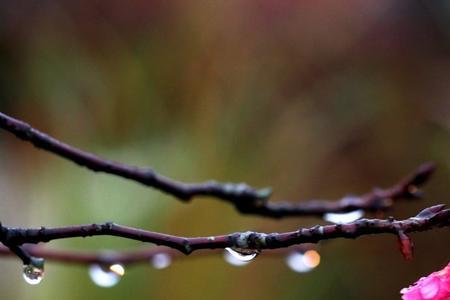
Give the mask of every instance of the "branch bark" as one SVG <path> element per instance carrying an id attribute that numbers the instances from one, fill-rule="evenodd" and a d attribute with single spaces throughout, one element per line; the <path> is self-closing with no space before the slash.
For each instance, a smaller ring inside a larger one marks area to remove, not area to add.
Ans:
<path id="1" fill-rule="evenodd" d="M 409 175 L 390 187 L 385 189 L 377 188 L 372 191 L 360 196 L 348 196 L 336 201 L 322 200 L 313 200 L 295 203 L 289 202 L 265 202 L 258 205 L 241 206 L 239 210 L 244 213 L 270 217 L 277 218 L 297 216 L 316 216 L 321 217 L 327 213 L 342 213 L 360 209 L 366 212 L 374 212 L 385 211 L 392 207 L 394 200 L 405 199 L 420 199 L 423 195 L 419 188 L 422 185 L 430 178 L 435 169 L 435 163 L 424 163 L 417 168 Z"/>
<path id="2" fill-rule="evenodd" d="M 39 257 L 43 258 L 47 261 L 69 264 L 85 265 L 87 264 L 110 265 L 118 263 L 129 266 L 141 263 L 148 263 L 156 255 L 161 254 L 168 255 L 172 260 L 184 258 L 184 254 L 174 249 L 165 247 L 154 247 L 145 249 L 130 251 L 106 251 L 78 252 L 70 250 L 52 249 L 41 247 L 37 245 L 24 245 L 23 247 L 28 254 L 34 257 Z M 295 251 L 302 252 L 315 248 L 309 244 L 297 245 L 287 248 L 269 250 L 265 252 L 265 256 L 274 257 Z M 215 250 L 199 251 L 192 255 L 195 257 L 202 257 L 206 255 L 215 255 L 222 252 L 220 248 Z M 8 247 L 0 245 L 0 256 L 18 256 L 14 253 Z"/>
<path id="3" fill-rule="evenodd" d="M 197 196 L 210 196 L 233 204 L 240 213 L 276 218 L 302 216 L 322 216 L 327 213 L 345 212 L 357 209 L 362 209 L 366 211 L 381 211 L 386 210 L 392 206 L 394 200 L 403 198 L 407 199 L 420 198 L 421 194 L 418 191 L 418 187 L 426 182 L 435 169 L 434 163 L 427 163 L 419 166 L 412 174 L 391 187 L 386 189 L 378 189 L 358 197 L 345 197 L 338 201 L 319 200 L 299 202 L 268 202 L 271 192 L 271 188 L 256 189 L 244 183 L 221 183 L 214 181 L 210 181 L 199 183 L 183 183 L 158 174 L 153 169 L 136 167 L 106 159 L 64 143 L 34 128 L 30 125 L 0 112 L 0 127 L 13 134 L 20 139 L 30 142 L 36 147 L 50 152 L 87 168 L 95 172 L 103 172 L 138 182 L 174 196 L 181 200 L 187 201 Z"/>
<path id="4" fill-rule="evenodd" d="M 253 250 L 260 251 L 266 249 L 279 249 L 307 243 L 316 243 L 326 240 L 340 238 L 356 238 L 363 235 L 382 234 L 393 234 L 404 240 L 405 234 L 428 230 L 438 227 L 450 227 L 450 209 L 445 209 L 445 205 L 441 204 L 424 209 L 417 216 L 402 220 L 385 219 L 361 219 L 351 223 L 319 226 L 319 225 L 290 232 L 278 233 L 238 232 L 225 235 L 205 237 L 182 237 L 144 230 L 120 225 L 109 222 L 102 224 L 95 224 L 50 228 L 14 228 L 3 226 L 1 228 L 0 241 L 6 245 L 22 246 L 24 244 L 35 244 L 60 239 L 96 236 L 114 236 L 169 247 L 187 255 L 195 251 L 206 249 L 222 249 L 230 247 L 239 251 Z"/>

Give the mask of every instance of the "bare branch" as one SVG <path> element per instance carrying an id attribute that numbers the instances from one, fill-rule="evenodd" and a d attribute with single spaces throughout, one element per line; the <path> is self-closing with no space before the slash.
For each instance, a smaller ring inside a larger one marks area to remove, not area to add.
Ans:
<path id="1" fill-rule="evenodd" d="M 29 254 L 37 257 L 41 257 L 47 260 L 67 264 L 110 264 L 119 263 L 127 265 L 130 265 L 143 262 L 147 262 L 154 256 L 161 253 L 169 255 L 173 258 L 183 256 L 180 252 L 170 248 L 163 248 L 155 247 L 147 249 L 132 251 L 116 252 L 118 251 L 78 252 L 67 250 L 54 250 L 36 246 L 25 245 L 24 247 Z M 0 246 L 0 255 L 5 256 L 11 256 L 16 255 L 7 247 Z"/>
<path id="2" fill-rule="evenodd" d="M 34 245 L 24 245 L 23 247 L 28 253 L 34 257 L 41 257 L 48 261 L 66 264 L 76 264 L 81 265 L 90 264 L 109 265 L 118 263 L 129 266 L 141 263 L 148 263 L 155 255 L 162 254 L 168 255 L 172 259 L 180 259 L 187 256 L 174 249 L 165 247 L 154 247 L 145 249 L 130 251 L 112 251 L 78 252 L 70 250 L 61 250 L 49 249 Z M 274 257 L 295 251 L 302 252 L 315 248 L 308 244 L 296 245 L 288 248 L 276 249 L 265 251 L 265 256 Z M 216 255 L 222 253 L 222 249 L 215 249 L 213 250 L 200 250 L 192 255 L 195 257 L 202 257 L 210 255 Z M 8 247 L 0 246 L 0 256 L 17 256 Z"/>
<path id="3" fill-rule="evenodd" d="M 5 244 L 7 249 L 9 249 L 10 252 L 15 255 L 21 259 L 24 265 L 26 265 L 30 264 L 33 260 L 33 259 L 32 255 L 27 252 L 29 251 L 24 250 L 23 247 L 16 245 L 9 245 Z"/>
<path id="4" fill-rule="evenodd" d="M 203 249 L 223 249 L 229 247 L 236 249 L 252 250 L 277 249 L 307 243 L 316 243 L 320 241 L 338 238 L 356 238 L 363 235 L 379 234 L 386 233 L 397 235 L 428 230 L 437 227 L 450 227 L 450 209 L 444 209 L 445 205 L 441 204 L 425 209 L 416 216 L 398 222 L 392 218 L 386 220 L 378 219 L 361 219 L 351 223 L 321 226 L 317 225 L 310 228 L 303 228 L 290 232 L 279 233 L 239 232 L 226 235 L 206 237 L 195 237 L 189 238 L 148 231 L 116 224 L 109 222 L 102 224 L 94 224 L 52 228 L 42 228 L 38 229 L 28 228 L 13 228 L 2 226 L 0 240 L 4 245 L 12 245 L 35 244 L 41 242 L 47 242 L 58 239 L 95 236 L 113 236 L 165 246 L 175 249 L 185 254 L 189 254 L 195 251 Z"/>
<path id="5" fill-rule="evenodd" d="M 256 189 L 244 183 L 222 183 L 211 181 L 200 183 L 187 183 L 179 182 L 158 174 L 150 168 L 141 168 L 105 159 L 73 147 L 43 133 L 24 122 L 0 113 L 0 127 L 12 133 L 21 139 L 30 142 L 35 146 L 60 156 L 96 172 L 103 172 L 132 180 L 157 189 L 186 201 L 196 196 L 209 196 L 224 200 L 234 205 L 239 212 L 243 213 L 275 218 L 311 215 L 320 216 L 330 212 L 345 212 L 357 209 L 363 209 L 367 211 L 381 211 L 392 207 L 392 200 L 403 198 L 409 199 L 421 197 L 417 189 L 421 185 L 426 182 L 435 169 L 434 163 L 422 164 L 415 172 L 392 187 L 383 190 L 379 189 L 358 197 L 345 197 L 338 201 L 332 201 L 320 200 L 295 203 L 287 202 L 268 202 L 271 192 L 270 188 Z"/>
<path id="6" fill-rule="evenodd" d="M 20 120 L 11 117 L 0 112 L 0 127 L 12 133 L 22 140 L 30 142 L 36 147 L 53 153 L 96 172 L 102 172 L 111 174 L 132 180 L 157 189 L 174 196 L 182 200 L 188 200 L 195 196 L 210 196 L 233 202 L 236 201 L 253 201 L 259 199 L 266 199 L 270 194 L 270 189 L 265 189 L 257 190 L 245 184 L 221 183 L 210 181 L 202 183 L 184 183 L 176 181 L 158 174 L 150 168 L 141 168 L 105 159 L 95 155 L 76 148 L 62 142 L 32 127 L 28 124 Z"/>
<path id="7" fill-rule="evenodd" d="M 333 213 L 346 212 L 361 209 L 367 212 L 375 212 L 384 211 L 390 208 L 393 204 L 393 200 L 404 199 L 417 199 L 422 197 L 422 194 L 418 188 L 427 181 L 435 170 L 435 163 L 424 163 L 418 167 L 415 171 L 392 186 L 385 189 L 374 189 L 373 191 L 360 196 L 351 196 L 345 197 L 337 201 L 321 200 L 313 200 L 295 203 L 289 202 L 266 202 L 259 205 L 253 205 L 245 206 L 245 203 L 239 206 L 236 204 L 241 212 L 245 213 L 265 216 L 277 218 L 292 216 L 322 216 L 327 213 Z"/>

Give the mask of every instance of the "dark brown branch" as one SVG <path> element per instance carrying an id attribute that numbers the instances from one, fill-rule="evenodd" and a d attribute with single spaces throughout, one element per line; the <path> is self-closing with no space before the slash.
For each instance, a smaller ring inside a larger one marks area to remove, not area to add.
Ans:
<path id="1" fill-rule="evenodd" d="M 49 249 L 33 245 L 23 245 L 27 252 L 34 257 L 39 257 L 43 258 L 47 261 L 56 262 L 66 264 L 77 264 L 81 265 L 90 264 L 108 265 L 118 263 L 129 266 L 141 263 L 148 263 L 156 254 L 167 254 L 172 260 L 184 258 L 186 256 L 175 249 L 164 247 L 154 247 L 146 249 L 131 251 L 107 251 L 85 252 L 79 252 L 68 250 L 61 250 Z M 304 252 L 314 248 L 308 244 L 304 244 L 282 249 L 276 249 L 265 252 L 265 256 L 274 257 L 295 251 Z M 216 250 L 200 251 L 193 257 L 202 257 L 206 255 L 215 255 L 222 252 L 221 249 L 214 249 Z M 7 247 L 0 245 L 0 256 L 18 256 Z"/>
<path id="2" fill-rule="evenodd" d="M 48 249 L 36 246 L 31 246 L 27 245 L 25 248 L 28 253 L 36 257 L 41 257 L 47 260 L 55 262 L 60 262 L 66 264 L 109 264 L 120 263 L 126 265 L 130 265 L 143 262 L 149 262 L 150 259 L 157 254 L 163 253 L 169 255 L 171 258 L 183 255 L 178 251 L 168 248 L 163 249 L 159 248 L 153 248 L 133 251 L 119 252 L 102 251 L 96 252 L 79 252 L 64 250 L 56 250 Z M 7 247 L 0 246 L 0 255 L 5 256 L 12 256 L 16 255 Z"/>
<path id="3" fill-rule="evenodd" d="M 157 189 L 183 200 L 188 200 L 195 196 L 210 196 L 215 197 L 232 202 L 239 201 L 252 201 L 264 199 L 270 196 L 270 189 L 265 189 L 257 190 L 245 184 L 221 183 L 210 181 L 202 183 L 184 183 L 176 181 L 158 174 L 153 170 L 149 168 L 141 168 L 105 159 L 95 155 L 76 148 L 62 142 L 32 127 L 28 124 L 20 120 L 11 117 L 0 112 L 0 127 L 12 133 L 22 140 L 30 142 L 36 147 L 51 152 L 96 172 L 102 172 L 111 174 L 132 180 Z"/>
<path id="4" fill-rule="evenodd" d="M 392 200 L 403 198 L 407 199 L 421 197 L 417 188 L 428 180 L 434 169 L 434 164 L 428 163 L 421 166 L 411 175 L 392 187 L 383 190 L 379 189 L 359 197 L 346 197 L 338 201 L 329 201 L 321 200 L 296 203 L 286 202 L 271 203 L 267 201 L 271 193 L 270 188 L 256 189 L 245 184 L 223 183 L 212 181 L 201 183 L 182 183 L 155 173 L 151 168 L 140 168 L 109 160 L 100 157 L 73 147 L 43 133 L 24 122 L 0 113 L 0 127 L 12 133 L 22 140 L 28 141 L 38 148 L 51 152 L 96 172 L 104 172 L 136 181 L 148 186 L 153 187 L 183 200 L 188 200 L 196 196 L 212 196 L 230 202 L 242 213 L 277 218 L 292 216 L 314 215 L 321 216 L 330 212 L 345 212 L 357 209 L 363 209 L 367 211 L 378 211 L 385 210 L 392 206 Z"/>
<path id="5" fill-rule="evenodd" d="M 24 265 L 26 265 L 30 264 L 33 260 L 33 259 L 32 255 L 27 252 L 29 251 L 24 250 L 23 247 L 16 245 L 9 245 L 5 244 L 7 249 L 9 249 L 9 251 L 21 259 Z"/>
<path id="6" fill-rule="evenodd" d="M 393 204 L 393 200 L 404 199 L 414 199 L 421 198 L 422 194 L 418 188 L 427 181 L 435 170 L 435 163 L 424 163 L 418 167 L 415 171 L 392 186 L 388 188 L 384 189 L 377 188 L 370 192 L 360 196 L 351 196 L 345 197 L 337 201 L 319 200 L 314 200 L 296 203 L 288 202 L 265 202 L 258 206 L 253 205 L 248 207 L 242 206 L 240 210 L 246 213 L 267 216 L 277 218 L 292 216 L 322 216 L 327 213 L 333 213 L 346 212 L 361 209 L 367 212 L 375 212 L 384 211 L 390 208 Z"/>
<path id="7" fill-rule="evenodd" d="M 43 268 L 44 266 L 44 260 L 42 257 L 38 256 L 34 256 L 27 250 L 22 246 L 17 245 L 13 244 L 4 244 L 7 245 L 4 249 L 9 251 L 12 255 L 13 254 L 22 260 L 23 265 L 30 265 L 39 268 Z"/>
<path id="8" fill-rule="evenodd" d="M 399 221 L 390 218 L 386 220 L 378 219 L 361 219 L 351 223 L 334 225 L 316 226 L 309 228 L 302 228 L 296 231 L 281 233 L 238 232 L 226 235 L 207 237 L 198 237 L 188 238 L 143 230 L 111 223 L 82 225 L 54 228 L 42 228 L 38 229 L 28 228 L 11 228 L 2 226 L 0 240 L 3 244 L 10 245 L 36 244 L 40 242 L 48 242 L 52 240 L 93 236 L 115 236 L 169 247 L 177 250 L 185 254 L 189 254 L 195 251 L 203 249 L 223 249 L 227 247 L 252 250 L 277 249 L 307 243 L 316 243 L 320 241 L 338 238 L 355 238 L 365 235 L 388 233 L 396 235 L 428 230 L 437 227 L 450 227 L 450 209 L 444 209 L 445 205 L 440 204 L 423 210 L 417 216 Z"/>

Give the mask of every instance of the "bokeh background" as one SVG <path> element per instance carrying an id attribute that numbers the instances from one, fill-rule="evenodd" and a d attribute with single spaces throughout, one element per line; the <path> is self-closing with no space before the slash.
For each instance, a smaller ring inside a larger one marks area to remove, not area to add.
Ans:
<path id="1" fill-rule="evenodd" d="M 0 110 L 24 120 L 62 140 L 108 158 L 142 166 L 151 166 L 164 175 L 190 182 L 212 179 L 248 183 L 256 187 L 273 186 L 275 200 L 337 199 L 350 193 L 363 193 L 377 186 L 388 186 L 426 160 L 437 161 L 439 171 L 426 186 L 427 197 L 423 200 L 399 204 L 389 213 L 397 218 L 407 217 L 434 203 L 449 203 L 450 149 L 450 5 L 448 1 L 276 1 L 272 0 L 228 1 L 0 1 Z M 337 240 L 320 245 L 321 265 L 305 275 L 293 272 L 286 265 L 283 257 L 261 256 L 245 267 L 234 267 L 224 262 L 222 255 L 180 259 L 164 270 L 156 270 L 146 263 L 129 269 L 119 285 L 110 289 L 99 288 L 90 281 L 86 267 L 47 263 L 45 280 L 38 286 L 29 286 L 21 279 L 21 265 L 16 259 L 6 258 L 0 261 L 0 291 L 3 299 L 399 299 L 399 289 L 448 263 L 450 241 L 446 229 L 412 235 L 417 248 L 414 261 L 403 261 L 393 236 L 374 236 L 351 240 Z M 21 142 L 8 133 L 0 133 L 0 220 L 11 226 L 53 226 L 110 221 L 178 235 L 201 236 L 248 230 L 279 232 L 325 222 L 314 218 L 297 218 L 278 221 L 240 215 L 226 203 L 199 198 L 187 205 L 159 192 L 113 176 L 96 174 Z M 143 244 L 107 237 L 53 242 L 47 247 L 76 250 L 143 248 Z"/>

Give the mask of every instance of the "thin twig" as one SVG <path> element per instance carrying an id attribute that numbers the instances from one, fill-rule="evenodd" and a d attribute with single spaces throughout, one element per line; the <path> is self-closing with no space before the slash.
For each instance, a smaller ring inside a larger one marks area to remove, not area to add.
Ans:
<path id="1" fill-rule="evenodd" d="M 289 202 L 266 202 L 259 205 L 251 205 L 247 207 L 242 205 L 240 211 L 245 213 L 265 216 L 277 218 L 292 216 L 322 216 L 327 213 L 341 213 L 361 209 L 367 212 L 375 212 L 384 211 L 390 208 L 393 204 L 393 200 L 404 199 L 417 199 L 423 196 L 421 192 L 418 188 L 427 181 L 435 170 L 435 163 L 424 163 L 409 175 L 390 187 L 385 189 L 376 188 L 373 191 L 360 196 L 347 196 L 337 201 L 321 200 L 313 200 L 295 203 Z"/>
<path id="2" fill-rule="evenodd" d="M 245 184 L 220 183 L 212 181 L 201 183 L 184 183 L 176 181 L 158 174 L 150 168 L 141 168 L 105 159 L 88 152 L 78 149 L 62 142 L 32 127 L 28 124 L 20 120 L 11 117 L 0 112 L 0 127 L 12 133 L 22 140 L 30 142 L 36 147 L 51 152 L 96 172 L 103 172 L 130 179 L 172 195 L 182 200 L 188 200 L 195 196 L 211 196 L 230 201 L 246 200 L 251 201 L 258 199 L 266 199 L 270 194 L 270 189 L 265 189 L 257 190 Z"/>
<path id="3" fill-rule="evenodd" d="M 450 209 L 444 209 L 446 205 L 440 204 L 425 209 L 416 216 L 403 220 L 397 221 L 392 218 L 386 220 L 380 219 L 361 219 L 351 223 L 321 226 L 317 225 L 310 228 L 303 228 L 290 232 L 279 233 L 239 232 L 226 235 L 206 237 L 195 237 L 189 238 L 148 231 L 116 224 L 109 222 L 105 223 L 52 228 L 13 228 L 2 226 L 0 240 L 3 244 L 20 246 L 24 244 L 35 244 L 60 239 L 96 236 L 113 236 L 165 246 L 175 249 L 185 254 L 189 254 L 195 251 L 203 249 L 223 249 L 229 247 L 236 249 L 253 250 L 276 249 L 307 243 L 316 243 L 320 241 L 338 238 L 355 238 L 365 235 L 388 233 L 404 237 L 408 233 L 428 230 L 437 227 L 450 227 Z"/>
<path id="4" fill-rule="evenodd" d="M 109 265 L 118 263 L 129 266 L 141 263 L 149 263 L 154 256 L 159 254 L 168 255 L 171 260 L 184 258 L 186 256 L 175 249 L 164 247 L 154 247 L 145 249 L 130 251 L 103 251 L 79 252 L 71 250 L 49 249 L 35 245 L 24 245 L 23 247 L 31 256 L 44 258 L 47 261 L 68 264 L 84 265 L 88 264 Z M 307 243 L 302 245 L 297 245 L 287 248 L 268 250 L 263 254 L 268 257 L 277 257 L 294 251 L 303 252 L 315 248 Z M 192 255 L 195 257 L 203 257 L 207 255 L 216 255 L 222 253 L 222 249 L 215 249 L 213 250 L 201 250 Z M 17 256 L 8 247 L 0 245 L 0 256 Z"/>
<path id="5" fill-rule="evenodd" d="M 239 212 L 246 214 L 250 214 L 275 218 L 311 215 L 320 216 L 330 212 L 345 212 L 357 209 L 362 209 L 366 211 L 381 211 L 392 207 L 392 200 L 403 198 L 409 199 L 421 197 L 417 188 L 428 180 L 436 167 L 431 163 L 423 164 L 409 176 L 391 187 L 386 189 L 378 189 L 359 197 L 345 197 L 338 201 L 315 200 L 295 203 L 289 202 L 268 202 L 271 192 L 271 188 L 256 189 L 244 183 L 221 183 L 214 181 L 209 181 L 201 183 L 187 183 L 179 182 L 158 174 L 150 168 L 141 168 L 105 159 L 90 153 L 81 150 L 64 143 L 46 134 L 41 132 L 22 121 L 0 113 L 0 127 L 12 133 L 21 139 L 30 142 L 35 146 L 60 156 L 96 172 L 104 172 L 132 180 L 157 189 L 186 201 L 196 196 L 209 196 L 224 200 L 234 205 Z"/>
<path id="6" fill-rule="evenodd" d="M 149 262 L 151 258 L 158 254 L 167 254 L 172 258 L 182 256 L 180 252 L 170 248 L 163 248 L 155 247 L 147 249 L 132 251 L 122 251 L 124 252 L 114 251 L 80 252 L 65 250 L 61 250 L 47 249 L 42 247 L 26 245 L 26 251 L 30 254 L 36 257 L 41 257 L 49 261 L 67 264 L 109 264 L 120 263 L 126 265 L 130 265 L 145 262 Z M 0 246 L 0 256 L 14 256 L 15 254 L 8 247 Z"/>

